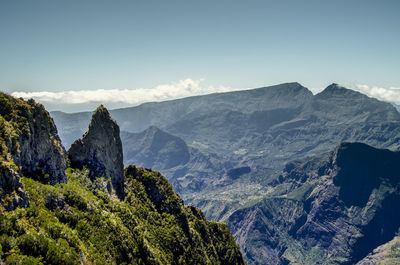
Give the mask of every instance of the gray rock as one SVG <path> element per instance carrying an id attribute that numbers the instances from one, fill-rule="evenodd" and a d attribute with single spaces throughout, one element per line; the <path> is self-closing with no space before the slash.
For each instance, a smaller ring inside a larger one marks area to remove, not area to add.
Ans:
<path id="1" fill-rule="evenodd" d="M 21 167 L 22 174 L 28 177 L 39 178 L 53 185 L 57 183 L 67 183 L 67 178 L 65 172 L 66 166 L 66 152 L 60 141 L 55 124 L 49 114 L 42 105 L 31 102 L 32 110 L 26 114 L 29 125 L 29 133 L 24 133 L 20 135 L 18 143 L 19 143 L 19 150 L 16 152 L 12 152 L 12 157 L 15 164 Z M 12 146 L 9 150 L 15 149 Z"/>
<path id="2" fill-rule="evenodd" d="M 90 171 L 89 175 L 92 180 L 103 177 L 107 180 L 111 180 L 111 186 L 108 187 L 110 193 L 116 194 L 119 198 L 123 198 L 124 183 L 123 166 L 123 157 L 119 126 L 117 124 L 111 117 L 107 109 L 101 105 L 95 110 L 90 123 L 88 131 L 84 134 L 82 139 L 76 140 L 68 151 L 68 156 L 71 162 L 71 166 L 79 168 L 87 167 Z"/>
<path id="3" fill-rule="evenodd" d="M 53 121 L 49 114 L 42 105 L 37 103 L 33 100 L 24 101 L 0 92 L 0 205 L 10 210 L 20 207 L 27 207 L 29 203 L 28 197 L 25 192 L 19 176 L 23 176 L 37 180 L 47 184 L 54 184 L 67 182 L 67 178 L 65 173 L 66 165 L 66 153 L 57 134 L 57 130 Z"/>
<path id="4" fill-rule="evenodd" d="M 10 211 L 15 209 L 18 207 L 29 207 L 29 202 L 28 197 L 20 180 L 20 175 L 14 170 L 10 167 L 2 165 L 0 167 L 0 198 L 2 199 L 2 203 L 6 210 Z M 4 200 L 5 194 L 9 195 L 9 199 Z"/>

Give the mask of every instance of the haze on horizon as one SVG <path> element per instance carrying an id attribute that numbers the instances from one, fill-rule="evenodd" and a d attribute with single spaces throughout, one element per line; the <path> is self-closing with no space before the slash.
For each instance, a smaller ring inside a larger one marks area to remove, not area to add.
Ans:
<path id="1" fill-rule="evenodd" d="M 15 95 L 35 98 L 51 110 L 76 111 L 92 109 L 93 104 L 104 103 L 112 108 L 139 104 L 148 101 L 157 101 L 216 92 L 259 87 L 295 81 L 315 92 L 319 91 L 334 82 L 386 101 L 400 103 L 400 16 L 400 2 L 394 0 L 380 1 L 296 1 L 182 1 L 67 1 L 1 1 L 0 6 L 0 90 Z"/>

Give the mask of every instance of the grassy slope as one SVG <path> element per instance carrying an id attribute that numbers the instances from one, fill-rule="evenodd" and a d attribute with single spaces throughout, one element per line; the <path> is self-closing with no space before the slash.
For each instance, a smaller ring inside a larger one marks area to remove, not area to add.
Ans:
<path id="1" fill-rule="evenodd" d="M 225 224 L 207 221 L 198 209 L 184 205 L 169 183 L 157 172 L 153 172 L 131 166 L 127 170 L 127 196 L 123 202 L 113 198 L 96 187 L 87 176 L 87 172 L 68 169 L 68 184 L 46 185 L 28 178 L 23 178 L 23 183 L 30 199 L 30 207 L 7 212 L 3 208 L 0 217 L 0 258 L 8 264 L 78 264 L 82 262 L 86 264 L 242 264 L 243 262 L 238 248 Z"/>

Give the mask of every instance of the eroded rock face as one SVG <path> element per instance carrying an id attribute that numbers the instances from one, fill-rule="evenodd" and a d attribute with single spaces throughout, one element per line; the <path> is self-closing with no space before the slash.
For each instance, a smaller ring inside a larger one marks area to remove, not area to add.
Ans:
<path id="1" fill-rule="evenodd" d="M 71 166 L 79 168 L 87 167 L 90 171 L 90 178 L 92 179 L 103 177 L 107 180 L 111 179 L 111 186 L 109 185 L 108 189 L 110 193 L 115 193 L 119 198 L 123 197 L 124 182 L 123 167 L 123 159 L 122 146 L 119 127 L 116 122 L 112 119 L 107 109 L 100 105 L 95 111 L 90 122 L 88 131 L 83 136 L 83 138 L 78 140 L 73 143 L 68 151 L 68 156 L 71 162 Z"/>
<path id="2" fill-rule="evenodd" d="M 28 198 L 25 192 L 21 181 L 20 176 L 28 177 L 42 182 L 46 184 L 54 184 L 67 182 L 67 178 L 65 174 L 66 164 L 66 153 L 57 134 L 57 130 L 53 121 L 49 114 L 42 105 L 37 103 L 33 100 L 24 101 L 0 92 L 0 204 L 7 209 L 14 209 L 18 207 L 25 207 L 29 205 Z"/>
<path id="3" fill-rule="evenodd" d="M 22 174 L 29 177 L 35 178 L 39 177 L 40 179 L 53 185 L 57 183 L 64 183 L 68 181 L 65 173 L 66 165 L 66 152 L 60 141 L 54 122 L 42 105 L 36 104 L 32 104 L 32 108 L 27 117 L 29 124 L 30 133 L 26 134 L 21 134 L 19 140 L 19 151 L 13 157 L 14 162 L 21 167 Z"/>

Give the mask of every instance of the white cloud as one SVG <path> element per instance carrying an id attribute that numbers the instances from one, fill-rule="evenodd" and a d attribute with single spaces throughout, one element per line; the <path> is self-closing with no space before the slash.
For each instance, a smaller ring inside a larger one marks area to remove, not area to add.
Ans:
<path id="1" fill-rule="evenodd" d="M 369 96 L 374 97 L 381 100 L 398 104 L 400 104 L 400 88 L 393 87 L 385 88 L 374 86 L 370 86 L 361 84 L 357 84 L 355 89 Z"/>
<path id="2" fill-rule="evenodd" d="M 225 92 L 235 90 L 229 87 L 221 86 L 202 86 L 201 83 L 204 80 L 193 80 L 189 78 L 175 83 L 159 85 L 153 88 L 125 89 L 117 89 L 77 90 L 72 90 L 57 92 L 42 91 L 38 92 L 13 92 L 11 96 L 20 97 L 25 99 L 32 98 L 44 104 L 95 104 L 120 103 L 136 105 L 144 102 L 157 101 L 161 101 L 186 97 L 190 96 L 208 94 L 218 92 Z"/>

